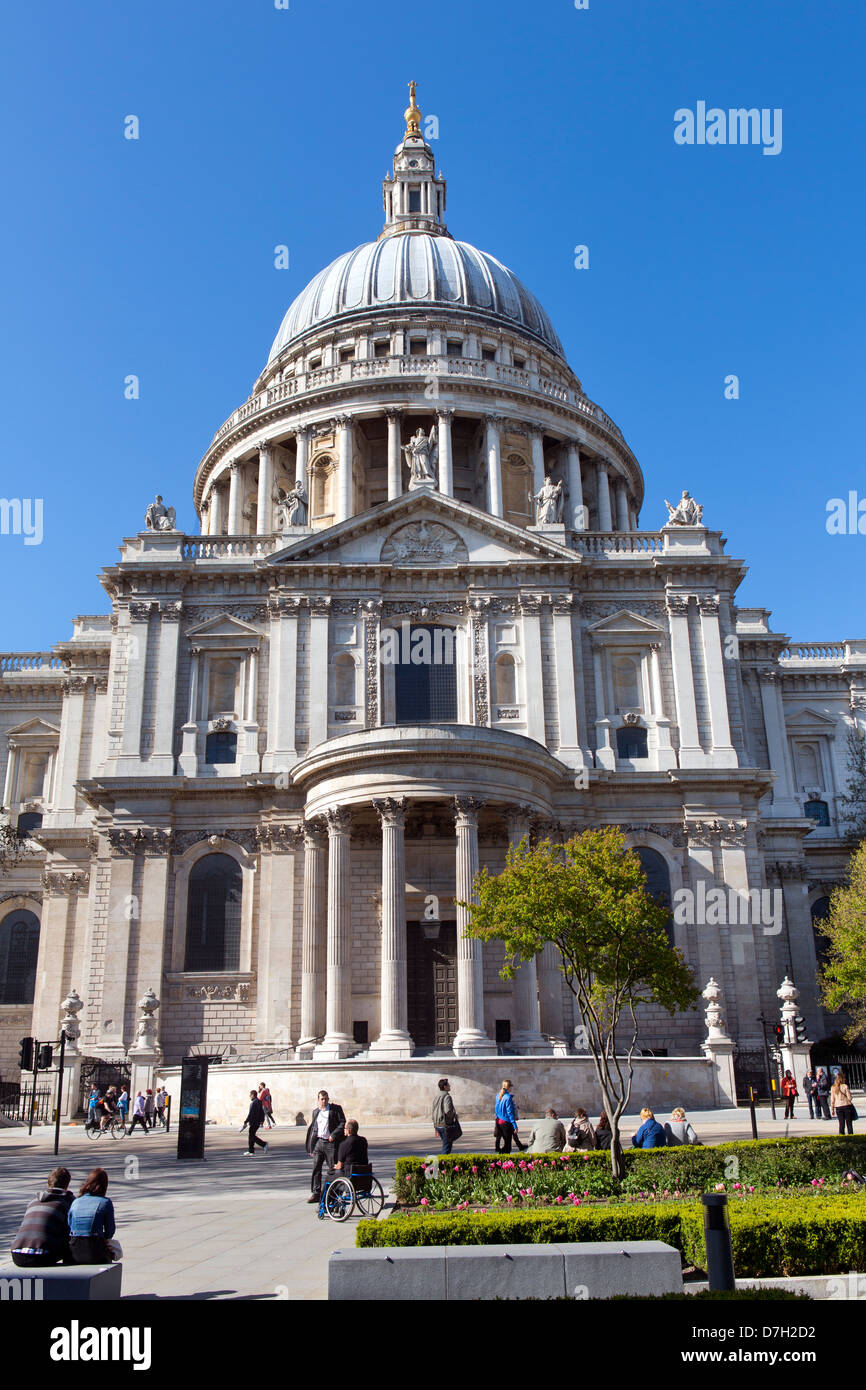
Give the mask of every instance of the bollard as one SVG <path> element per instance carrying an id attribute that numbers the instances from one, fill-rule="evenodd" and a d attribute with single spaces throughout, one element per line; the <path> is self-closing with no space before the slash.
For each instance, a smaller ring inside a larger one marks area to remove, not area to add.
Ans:
<path id="1" fill-rule="evenodd" d="M 735 1281 L 727 1196 L 723 1194 L 702 1194 L 704 1212 L 704 1228 L 708 1278 L 710 1290 L 735 1290 Z"/>
<path id="2" fill-rule="evenodd" d="M 750 1097 L 749 1105 L 751 1125 L 752 1135 L 753 1139 L 757 1140 L 758 1136 L 755 1105 L 754 1097 L 754 1093 L 750 1087 Z"/>

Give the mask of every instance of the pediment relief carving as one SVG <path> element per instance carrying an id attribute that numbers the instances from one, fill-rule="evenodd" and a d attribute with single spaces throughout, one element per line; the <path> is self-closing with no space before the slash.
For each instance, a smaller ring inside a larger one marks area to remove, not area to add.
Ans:
<path id="1" fill-rule="evenodd" d="M 442 523 L 423 519 L 397 527 L 385 541 L 380 556 L 383 562 L 394 564 L 432 563 L 439 564 L 458 564 L 468 559 L 468 551 L 465 543 L 458 533 Z"/>

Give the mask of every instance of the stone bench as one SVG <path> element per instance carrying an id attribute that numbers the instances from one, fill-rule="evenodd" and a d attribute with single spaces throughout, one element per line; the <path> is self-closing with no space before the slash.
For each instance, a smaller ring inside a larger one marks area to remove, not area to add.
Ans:
<path id="1" fill-rule="evenodd" d="M 578 1242 L 566 1244 L 364 1248 L 333 1251 L 329 1261 L 329 1300 L 398 1301 L 550 1298 L 568 1295 L 582 1299 L 608 1298 L 616 1294 L 644 1295 L 683 1291 L 680 1251 L 660 1241 L 629 1241 L 625 1242 Z"/>
<path id="2" fill-rule="evenodd" d="M 121 1298 L 122 1260 L 104 1265 L 73 1265 L 20 1268 L 10 1261 L 0 1265 L 0 1301 L 109 1301 Z"/>

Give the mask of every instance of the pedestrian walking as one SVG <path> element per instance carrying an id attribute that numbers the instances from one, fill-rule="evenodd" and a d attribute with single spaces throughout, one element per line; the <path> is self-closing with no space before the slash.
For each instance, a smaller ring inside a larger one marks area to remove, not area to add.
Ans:
<path id="1" fill-rule="evenodd" d="M 146 1107 L 146 1098 L 141 1091 L 138 1091 L 133 1107 L 133 1116 L 131 1125 L 129 1131 L 130 1137 L 138 1124 L 147 1134 Z"/>
<path id="2" fill-rule="evenodd" d="M 438 1092 L 433 1104 L 432 1116 L 434 1129 L 441 1141 L 441 1153 L 448 1153 L 452 1151 L 453 1142 L 463 1134 L 450 1092 L 450 1084 L 447 1078 L 441 1078 L 438 1083 Z"/>
<path id="3" fill-rule="evenodd" d="M 838 1121 L 840 1135 L 846 1133 L 853 1134 L 853 1120 L 858 1117 L 851 1093 L 846 1081 L 844 1073 L 840 1070 L 836 1075 L 830 1093 L 830 1102 L 832 1110 Z"/>
<path id="4" fill-rule="evenodd" d="M 305 1141 L 305 1146 L 313 1161 L 311 1180 L 311 1195 L 307 1203 L 320 1203 L 322 1192 L 322 1169 L 327 1166 L 329 1182 L 332 1178 L 339 1144 L 345 1136 L 345 1116 L 341 1107 L 330 1100 L 327 1091 L 319 1091 L 318 1104 L 314 1110 Z"/>
<path id="5" fill-rule="evenodd" d="M 830 1090 L 830 1079 L 826 1070 L 821 1066 L 816 1072 L 816 1091 L 817 1099 L 820 1109 L 820 1119 L 825 1120 L 830 1120 L 829 1096 Z"/>
<path id="6" fill-rule="evenodd" d="M 130 1102 L 129 1092 L 124 1085 L 118 1098 L 117 1108 L 121 1119 L 121 1122 L 125 1128 L 127 1126 Z"/>
<path id="7" fill-rule="evenodd" d="M 157 1120 L 164 1128 L 166 1124 L 165 1113 L 165 1109 L 167 1097 L 167 1091 L 163 1085 L 157 1091 L 155 1099 L 155 1107 Z"/>
<path id="8" fill-rule="evenodd" d="M 254 1155 L 256 1146 L 261 1147 L 264 1152 L 268 1152 L 268 1143 L 258 1138 L 258 1132 L 264 1121 L 264 1111 L 256 1090 L 250 1090 L 250 1104 L 247 1116 L 241 1128 L 241 1132 L 248 1127 L 248 1147 L 245 1152 L 250 1156 Z"/>
<path id="9" fill-rule="evenodd" d="M 790 1070 L 786 1070 L 783 1077 L 781 1085 L 782 1094 L 785 1100 L 785 1108 L 784 1119 L 794 1119 L 794 1104 L 798 1094 L 796 1081 Z"/>
<path id="10" fill-rule="evenodd" d="M 269 1129 L 275 1127 L 275 1121 L 272 1110 L 272 1099 L 271 1094 L 265 1082 L 264 1081 L 259 1084 L 259 1097 L 263 1108 L 266 1126 Z"/>
<path id="11" fill-rule="evenodd" d="M 810 1118 L 815 1118 L 817 1090 L 814 1071 L 810 1068 L 804 1075 L 802 1079 L 802 1089 L 808 1105 L 809 1115 Z"/>
<path id="12" fill-rule="evenodd" d="M 495 1105 L 495 1124 L 494 1135 L 496 1152 L 511 1153 L 512 1140 L 519 1151 L 523 1151 L 526 1146 L 522 1144 L 518 1136 L 518 1124 L 519 1112 L 512 1093 L 512 1081 L 506 1078 L 502 1083 Z"/>
<path id="13" fill-rule="evenodd" d="M 92 1127 L 96 1127 L 98 1123 L 98 1113 L 99 1093 L 96 1087 L 92 1086 L 88 1099 L 87 1116 L 87 1126 Z"/>
<path id="14" fill-rule="evenodd" d="M 154 1095 L 152 1089 L 148 1088 L 145 1095 L 145 1118 L 147 1126 L 150 1130 L 155 1127 L 155 1106 Z"/>

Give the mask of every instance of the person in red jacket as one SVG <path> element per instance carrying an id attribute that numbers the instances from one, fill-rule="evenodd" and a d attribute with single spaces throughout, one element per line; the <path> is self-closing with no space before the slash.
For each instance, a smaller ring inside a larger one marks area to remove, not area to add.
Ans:
<path id="1" fill-rule="evenodd" d="M 786 1070 L 783 1077 L 781 1085 L 782 1094 L 785 1099 L 785 1110 L 784 1119 L 794 1119 L 794 1102 L 798 1095 L 798 1091 L 796 1081 L 790 1070 Z"/>

